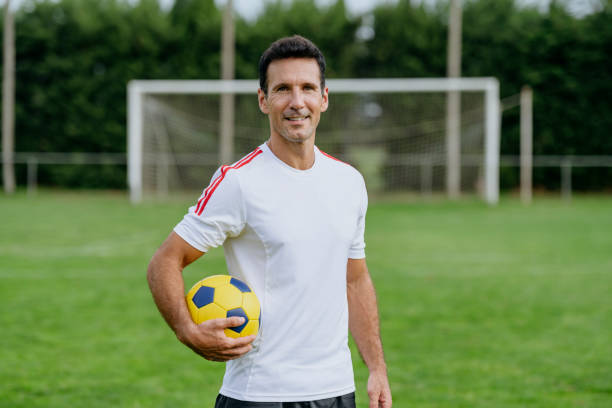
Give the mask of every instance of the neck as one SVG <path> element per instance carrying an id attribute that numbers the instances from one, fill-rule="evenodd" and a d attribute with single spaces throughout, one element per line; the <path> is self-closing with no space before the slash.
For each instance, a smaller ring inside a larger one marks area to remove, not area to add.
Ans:
<path id="1" fill-rule="evenodd" d="M 268 146 L 273 153 L 281 160 L 288 165 L 299 170 L 306 170 L 311 168 L 314 164 L 315 159 L 314 148 L 314 138 L 308 140 L 300 143 L 290 142 L 281 137 L 275 137 L 271 136 L 267 143 Z"/>

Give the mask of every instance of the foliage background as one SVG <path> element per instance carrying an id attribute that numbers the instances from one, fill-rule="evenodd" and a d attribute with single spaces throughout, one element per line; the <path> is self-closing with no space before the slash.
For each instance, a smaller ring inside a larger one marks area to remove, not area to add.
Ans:
<path id="1" fill-rule="evenodd" d="M 221 13 L 212 0 L 177 0 L 170 10 L 163 10 L 156 0 L 29 0 L 16 13 L 16 151 L 65 152 L 126 152 L 126 85 L 130 79 L 214 79 L 220 77 L 220 47 Z M 462 75 L 467 76 L 495 76 L 500 80 L 502 97 L 516 94 L 525 83 L 534 88 L 534 154 L 612 154 L 612 114 L 612 4 L 612 0 L 600 0 L 599 11 L 581 18 L 569 14 L 561 1 L 553 1 L 547 12 L 517 6 L 513 0 L 467 0 L 464 5 Z M 310 38 L 321 47 L 328 61 L 328 77 L 439 77 L 445 75 L 445 65 L 448 3 L 441 2 L 435 7 L 428 7 L 405 0 L 379 5 L 367 16 L 349 16 L 342 0 L 327 7 L 317 7 L 314 0 L 295 0 L 290 3 L 270 0 L 257 20 L 247 21 L 236 15 L 236 78 L 257 78 L 257 61 L 262 51 L 278 37 L 298 33 Z M 40 184 L 74 187 L 126 188 L 125 168 L 114 166 L 41 166 L 39 176 Z M 575 169 L 573 188 L 587 190 L 611 188 L 612 170 Z M 518 154 L 519 142 L 518 108 L 504 115 L 501 154 Z M 558 188 L 559 181 L 558 169 L 536 171 L 534 183 L 541 188 Z M 506 169 L 502 173 L 502 187 L 516 186 L 518 172 Z M 365 25 L 374 29 L 374 37 L 359 36 Z M 24 183 L 25 169 L 20 167 L 19 182 Z"/>

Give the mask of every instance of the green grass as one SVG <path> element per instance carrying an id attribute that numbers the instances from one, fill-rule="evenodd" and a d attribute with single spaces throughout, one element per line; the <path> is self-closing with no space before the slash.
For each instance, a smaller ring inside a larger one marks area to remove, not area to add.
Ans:
<path id="1" fill-rule="evenodd" d="M 368 263 L 378 291 L 383 339 L 396 407 L 612 407 L 612 197 L 577 197 L 569 204 L 543 197 L 527 208 L 507 197 L 494 209 L 478 202 L 390 203 L 372 204 L 368 213 L 367 240 Z M 184 212 L 189 202 L 161 203 L 132 207 L 122 194 L 41 192 L 37 197 L 0 197 L 0 407 L 210 407 L 222 380 L 223 365 L 202 360 L 178 342 L 158 314 L 146 285 L 145 268 L 152 254 Z M 185 270 L 187 285 L 206 275 L 224 272 L 223 253 L 219 249 Z M 367 372 L 353 345 L 359 408 L 367 407 L 365 387 Z"/>

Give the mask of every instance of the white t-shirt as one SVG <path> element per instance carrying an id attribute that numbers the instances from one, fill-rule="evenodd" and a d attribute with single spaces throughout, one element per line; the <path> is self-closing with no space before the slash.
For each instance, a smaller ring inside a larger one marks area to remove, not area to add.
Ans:
<path id="1" fill-rule="evenodd" d="M 328 398 L 353 392 L 355 388 L 350 351 L 348 345 L 348 311 L 346 291 L 347 260 L 365 258 L 364 234 L 367 195 L 363 178 L 357 170 L 315 148 L 315 163 L 309 170 L 298 170 L 286 164 L 274 155 L 265 143 L 232 166 L 223 166 L 215 173 L 210 184 L 174 231 L 195 248 L 204 252 L 223 244 L 229 274 L 247 282 L 258 296 L 262 307 L 261 326 L 252 351 L 240 358 L 227 363 L 221 394 L 244 401 L 301 401 Z"/>

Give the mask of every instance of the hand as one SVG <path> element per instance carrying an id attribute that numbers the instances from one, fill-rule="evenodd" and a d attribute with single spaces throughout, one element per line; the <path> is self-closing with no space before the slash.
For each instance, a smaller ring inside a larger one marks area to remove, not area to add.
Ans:
<path id="1" fill-rule="evenodd" d="M 177 336 L 181 342 L 206 359 L 212 361 L 218 361 L 222 362 L 238 358 L 247 353 L 252 349 L 252 343 L 256 336 L 254 335 L 234 339 L 226 336 L 224 332 L 226 328 L 239 326 L 244 323 L 244 318 L 240 317 L 231 317 L 223 319 L 214 319 L 206 321 L 198 325 L 192 324 L 187 327 L 177 332 Z"/>
<path id="2" fill-rule="evenodd" d="M 390 388 L 386 372 L 386 369 L 381 371 L 375 371 L 371 372 L 368 381 L 367 387 L 369 399 L 369 408 L 391 408 L 392 404 L 392 400 Z"/>

